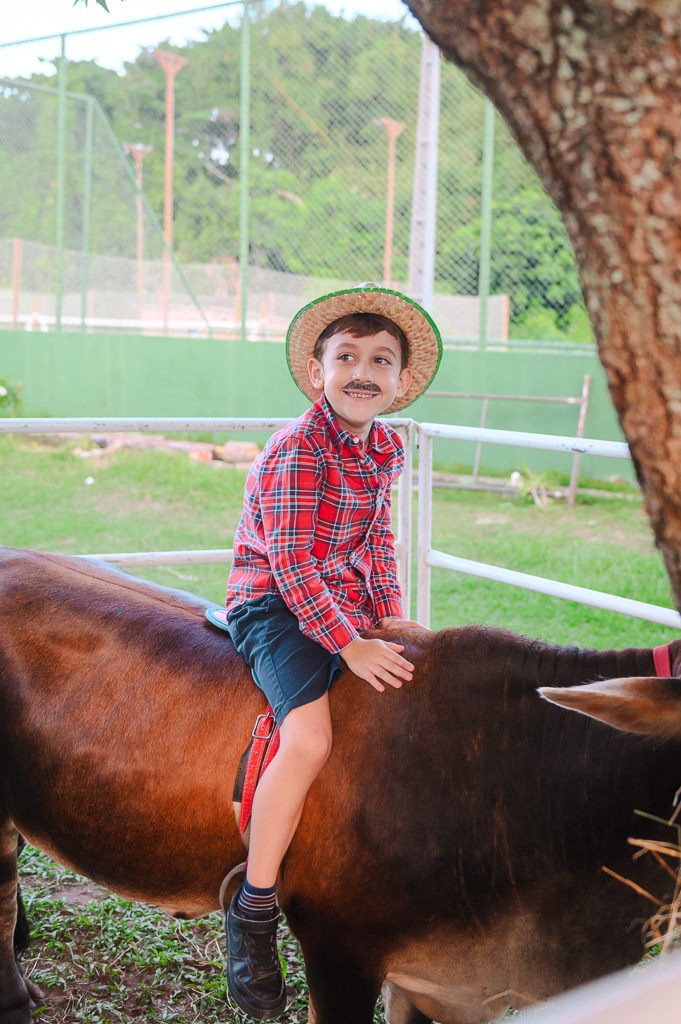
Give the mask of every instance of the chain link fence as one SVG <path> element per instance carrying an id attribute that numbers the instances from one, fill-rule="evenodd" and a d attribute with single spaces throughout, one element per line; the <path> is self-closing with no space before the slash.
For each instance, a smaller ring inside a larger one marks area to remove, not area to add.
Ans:
<path id="1" fill-rule="evenodd" d="M 172 18 L 158 22 L 158 47 L 143 49 L 119 74 L 92 61 L 69 61 L 69 37 L 63 37 L 63 58 L 55 57 L 59 39 L 33 43 L 45 55 L 44 74 L 0 79 L 0 325 L 33 329 L 103 329 L 280 339 L 292 313 L 307 299 L 326 290 L 371 279 L 407 289 L 418 114 L 421 32 L 410 16 L 392 22 L 357 16 L 351 20 L 302 3 L 250 3 L 246 33 L 242 3 L 224 4 L 224 25 L 201 33 L 201 13 L 195 14 L 196 38 L 180 47 L 172 43 Z M 497 116 L 485 143 L 485 101 L 456 68 L 443 62 L 441 72 L 433 311 L 450 343 L 478 344 L 484 302 L 487 344 L 538 342 L 565 345 L 592 341 L 569 242 L 556 211 Z M 484 201 L 492 212 L 488 246 L 482 245 Z M 169 169 L 169 123 L 174 131 Z M 168 121 L 171 82 L 174 113 Z"/>

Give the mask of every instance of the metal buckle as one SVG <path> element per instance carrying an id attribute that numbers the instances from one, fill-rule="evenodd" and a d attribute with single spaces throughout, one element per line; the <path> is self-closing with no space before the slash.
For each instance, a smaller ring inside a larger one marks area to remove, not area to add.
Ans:
<path id="1" fill-rule="evenodd" d="M 252 733 L 252 739 L 266 740 L 269 739 L 272 734 L 274 723 L 274 719 L 272 715 L 268 713 L 263 713 L 257 717 Z M 262 721 L 265 721 L 269 727 L 266 733 L 260 734 L 258 730 Z"/>

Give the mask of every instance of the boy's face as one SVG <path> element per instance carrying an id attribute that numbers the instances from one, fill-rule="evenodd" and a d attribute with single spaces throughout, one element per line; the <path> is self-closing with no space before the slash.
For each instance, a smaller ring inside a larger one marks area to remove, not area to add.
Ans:
<path id="1" fill-rule="evenodd" d="M 401 354 L 399 342 L 384 330 L 375 335 L 360 338 L 346 332 L 333 335 L 326 341 L 321 361 L 312 357 L 308 362 L 308 371 L 313 387 L 322 389 L 336 417 L 344 428 L 366 440 L 375 418 L 390 407 L 395 399 L 404 395 L 411 383 L 411 372 L 408 367 L 401 369 Z"/>

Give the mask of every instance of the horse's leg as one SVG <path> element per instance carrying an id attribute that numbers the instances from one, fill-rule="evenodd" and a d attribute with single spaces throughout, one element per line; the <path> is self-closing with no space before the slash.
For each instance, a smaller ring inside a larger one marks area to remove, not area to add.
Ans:
<path id="1" fill-rule="evenodd" d="M 380 992 L 380 980 L 372 977 L 361 965 L 359 958 L 354 954 L 344 955 L 342 948 L 310 943 L 303 947 L 310 1002 L 308 1020 L 309 1024 L 372 1024 L 375 1005 Z"/>
<path id="2" fill-rule="evenodd" d="M 20 884 L 17 883 L 17 919 L 14 932 L 13 944 L 15 957 L 20 972 L 32 1003 L 32 1009 L 44 1002 L 45 996 L 41 989 L 26 976 L 18 959 L 20 955 L 24 953 L 28 946 L 30 938 L 29 923 L 27 919 L 22 897 Z"/>
<path id="3" fill-rule="evenodd" d="M 16 920 L 13 938 L 13 945 L 14 953 L 16 958 L 23 954 L 27 947 L 29 942 L 29 926 L 22 897 L 20 885 L 17 883 L 16 910 Z"/>
<path id="4" fill-rule="evenodd" d="M 17 885 L 18 879 L 17 854 L 18 834 L 8 816 L 0 812 L 0 1024 L 31 1024 L 30 998 L 26 985 L 16 964 L 14 949 L 14 935 L 17 916 Z"/>
<path id="5" fill-rule="evenodd" d="M 382 991 L 385 1007 L 385 1015 L 387 1024 L 433 1024 L 432 1018 L 425 1016 L 413 1004 L 404 991 L 389 981 L 383 983 Z"/>

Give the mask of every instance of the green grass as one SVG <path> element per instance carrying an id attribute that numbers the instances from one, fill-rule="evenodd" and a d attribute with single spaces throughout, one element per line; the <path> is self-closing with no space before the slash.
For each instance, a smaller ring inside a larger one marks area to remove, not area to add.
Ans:
<path id="1" fill-rule="evenodd" d="M 639 500 L 633 501 L 625 496 L 580 502 L 570 511 L 563 502 L 554 502 L 544 511 L 526 500 L 478 492 L 439 490 L 435 492 L 433 543 L 435 548 L 470 559 L 484 561 L 532 574 L 663 606 L 673 607 L 668 580 Z M 563 644 L 600 647 L 645 646 L 670 641 L 679 631 L 636 619 L 445 570 L 432 571 L 431 622 L 434 628 L 473 622 L 495 625 Z"/>
<path id="2" fill-rule="evenodd" d="M 57 448 L 37 442 L 0 438 L 0 477 L 3 481 L 2 508 L 0 512 L 0 544 L 76 554 L 133 551 L 230 547 L 241 510 L 245 473 L 221 463 L 197 464 L 181 453 L 126 451 L 90 458 L 81 458 L 73 454 L 74 445 Z M 140 568 L 138 575 L 168 585 L 190 589 L 218 603 L 224 600 L 227 566 Z M 90 476 L 95 480 L 91 485 L 84 483 Z"/>
<path id="3" fill-rule="evenodd" d="M 50 1000 L 40 1019 L 43 1024 L 173 1021 L 177 1024 L 240 1024 L 246 1019 L 227 1002 L 223 962 L 221 917 L 215 914 L 197 922 L 174 922 L 149 907 L 131 904 L 97 889 L 29 849 L 21 857 L 34 939 L 25 963 L 34 982 L 48 990 Z M 229 547 L 241 510 L 245 473 L 217 463 L 201 464 L 177 453 L 122 451 L 112 456 L 81 458 L 74 454 L 75 441 L 65 445 L 0 436 L 0 544 L 72 553 Z M 630 493 L 579 500 L 573 512 L 557 501 L 542 511 L 527 500 L 489 493 L 436 489 L 434 493 L 434 546 L 451 553 L 671 607 L 669 585 L 638 498 Z M 432 573 L 432 627 L 476 622 L 497 625 L 559 643 L 603 647 L 656 644 L 672 639 L 677 631 L 463 575 L 437 570 Z M 218 603 L 224 599 L 227 566 L 139 568 L 139 576 L 196 592 Z M 307 1020 L 305 979 L 296 942 L 285 931 L 282 950 L 287 963 L 287 980 L 297 993 L 285 1020 L 292 1022 Z"/>
<path id="4" fill-rule="evenodd" d="M 22 962 L 26 973 L 48 996 L 39 1016 L 41 1024 L 84 1022 L 90 1024 L 171 1021 L 175 1024 L 242 1024 L 249 1019 L 229 1002 L 223 958 L 222 917 L 216 913 L 192 922 L 176 922 L 149 906 L 130 903 L 59 866 L 42 853 L 27 846 L 20 858 L 24 902 L 31 924 L 31 944 Z M 307 1021 L 307 989 L 298 946 L 284 925 L 280 935 L 280 950 L 285 964 L 287 985 L 295 992 L 285 1017 L 287 1024 Z"/>

